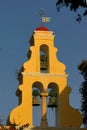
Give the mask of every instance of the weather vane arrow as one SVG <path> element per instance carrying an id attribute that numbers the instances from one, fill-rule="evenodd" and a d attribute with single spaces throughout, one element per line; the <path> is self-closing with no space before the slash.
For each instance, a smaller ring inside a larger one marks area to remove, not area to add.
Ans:
<path id="1" fill-rule="evenodd" d="M 39 13 L 41 20 L 41 25 L 43 25 L 43 23 L 46 23 L 51 21 L 51 18 L 49 17 L 47 17 L 47 15 L 45 11 L 44 9 L 43 11 L 42 7 L 39 12 Z"/>

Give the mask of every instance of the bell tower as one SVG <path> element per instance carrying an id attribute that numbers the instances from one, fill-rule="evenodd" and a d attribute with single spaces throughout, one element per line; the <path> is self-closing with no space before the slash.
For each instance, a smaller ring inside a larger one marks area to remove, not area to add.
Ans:
<path id="1" fill-rule="evenodd" d="M 53 32 L 48 30 L 48 28 L 41 26 L 34 30 L 29 42 L 30 42 L 30 46 L 27 54 L 28 60 L 24 63 L 22 67 L 18 73 L 19 86 L 16 92 L 16 94 L 19 98 L 19 102 L 18 106 L 14 108 L 11 112 L 9 116 L 9 122 L 10 124 L 23 125 L 29 123 L 32 128 L 33 124 L 33 106 L 38 106 L 40 105 L 38 99 L 39 96 L 41 99 L 41 117 L 40 126 L 44 126 L 47 127 L 49 126 L 47 118 L 47 107 L 51 108 L 55 108 L 55 127 L 78 127 L 81 125 L 82 121 L 82 117 L 78 111 L 69 105 L 69 93 L 71 92 L 71 88 L 68 86 L 67 79 L 67 75 L 65 71 L 66 70 L 66 66 L 58 60 L 56 55 L 58 50 L 57 49 L 54 45 L 54 40 L 55 36 Z M 51 97 L 49 98 L 49 102 L 47 105 L 46 99 L 47 101 L 47 97 Z M 37 88 L 33 90 L 32 88 Z M 50 91 L 47 90 L 49 89 Z"/>

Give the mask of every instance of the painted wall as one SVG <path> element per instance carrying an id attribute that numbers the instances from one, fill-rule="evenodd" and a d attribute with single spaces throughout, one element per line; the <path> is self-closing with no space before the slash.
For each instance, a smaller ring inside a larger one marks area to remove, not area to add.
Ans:
<path id="1" fill-rule="evenodd" d="M 23 65 L 19 75 L 19 86 L 17 90 L 17 95 L 19 99 L 19 105 L 12 110 L 9 116 L 8 124 L 12 124 L 23 125 L 29 123 L 31 127 L 32 125 L 33 127 L 33 117 L 32 94 L 32 88 L 35 87 L 40 91 L 40 96 L 42 100 L 42 113 L 41 126 L 48 126 L 47 117 L 46 101 L 48 94 L 48 88 L 55 90 L 56 94 L 57 92 L 56 100 L 57 98 L 56 116 L 56 122 L 55 127 L 80 127 L 80 126 L 82 123 L 82 117 L 80 113 L 77 110 L 70 106 L 69 101 L 69 96 L 71 89 L 68 85 L 67 81 L 66 66 L 58 60 L 56 54 L 58 50 L 54 45 L 54 37 L 55 37 L 52 31 L 46 30 L 46 28 L 42 28 L 42 29 L 39 30 L 39 29 L 34 30 L 34 31 L 30 40 L 30 47 L 27 55 L 28 57 L 28 61 L 26 61 Z M 40 57 L 42 54 L 47 57 L 46 64 L 46 70 L 42 71 L 41 68 L 41 61 Z"/>

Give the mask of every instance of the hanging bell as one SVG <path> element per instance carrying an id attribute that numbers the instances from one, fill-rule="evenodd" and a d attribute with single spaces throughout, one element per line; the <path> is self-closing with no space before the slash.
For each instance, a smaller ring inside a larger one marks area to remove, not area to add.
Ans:
<path id="1" fill-rule="evenodd" d="M 42 70 L 46 70 L 47 68 L 47 57 L 45 55 L 41 55 L 40 58 L 40 69 Z"/>
<path id="2" fill-rule="evenodd" d="M 32 105 L 35 106 L 39 106 L 40 105 L 38 96 L 34 96 L 33 98 Z"/>
<path id="3" fill-rule="evenodd" d="M 50 97 L 49 100 L 49 102 L 47 106 L 51 108 L 53 108 L 57 107 L 56 101 L 56 97 Z"/>
<path id="4" fill-rule="evenodd" d="M 39 91 L 38 90 L 34 90 L 32 94 L 33 94 L 33 98 L 32 103 L 33 106 L 39 106 L 40 105 L 38 95 L 39 97 Z"/>

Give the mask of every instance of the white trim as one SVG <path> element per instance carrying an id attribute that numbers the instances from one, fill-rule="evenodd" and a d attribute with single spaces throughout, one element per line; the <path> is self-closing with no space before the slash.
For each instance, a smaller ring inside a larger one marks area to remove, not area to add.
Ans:
<path id="1" fill-rule="evenodd" d="M 48 76 L 53 77 L 51 76 L 55 77 L 53 76 L 58 77 L 68 77 L 68 74 L 61 74 L 49 73 L 42 73 L 36 72 L 38 73 L 28 72 L 22 72 L 23 75 L 28 76 Z"/>

